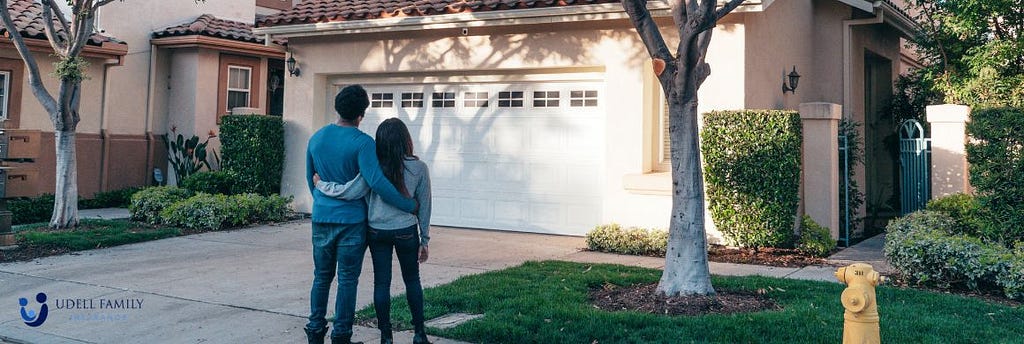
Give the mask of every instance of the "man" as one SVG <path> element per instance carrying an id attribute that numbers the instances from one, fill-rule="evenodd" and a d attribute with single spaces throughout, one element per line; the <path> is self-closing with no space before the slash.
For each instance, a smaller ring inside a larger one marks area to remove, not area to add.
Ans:
<path id="1" fill-rule="evenodd" d="M 366 247 L 366 205 L 363 199 L 348 201 L 327 197 L 313 187 L 313 175 L 318 174 L 323 180 L 351 180 L 360 173 L 374 192 L 380 195 L 386 203 L 407 212 L 414 212 L 417 207 L 415 200 L 403 197 L 382 173 L 377 158 L 373 138 L 357 129 L 370 102 L 366 92 L 359 84 L 343 88 L 335 98 L 335 109 L 339 116 L 338 121 L 322 128 L 311 137 L 307 150 L 307 182 L 313 197 L 312 222 L 312 233 L 314 276 L 310 295 L 311 312 L 305 329 L 309 344 L 323 344 L 326 331 L 326 307 L 329 290 L 337 268 L 338 286 L 336 298 L 334 327 L 331 336 L 332 344 L 351 344 L 356 295 L 356 289 Z"/>

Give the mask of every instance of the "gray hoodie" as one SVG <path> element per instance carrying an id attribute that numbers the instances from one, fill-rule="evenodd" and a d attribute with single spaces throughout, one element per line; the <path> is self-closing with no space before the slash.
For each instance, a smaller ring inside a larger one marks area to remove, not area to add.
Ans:
<path id="1" fill-rule="evenodd" d="M 409 227 L 415 225 L 419 225 L 422 246 L 427 246 L 429 241 L 429 230 L 431 210 L 431 192 L 428 166 L 420 160 L 405 160 L 404 179 L 406 187 L 419 204 L 418 215 L 405 212 L 388 204 L 377 194 L 373 192 L 360 174 L 353 179 L 343 184 L 336 182 L 322 180 L 314 186 L 326 196 L 347 200 L 351 200 L 366 197 L 368 208 L 367 218 L 369 226 L 378 230 L 395 230 Z"/>

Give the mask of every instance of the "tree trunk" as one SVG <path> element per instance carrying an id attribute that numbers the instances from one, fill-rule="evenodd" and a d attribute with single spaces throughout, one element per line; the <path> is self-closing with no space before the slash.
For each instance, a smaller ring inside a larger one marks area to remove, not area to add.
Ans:
<path id="1" fill-rule="evenodd" d="M 715 293 L 711 283 L 707 257 L 704 210 L 704 192 L 700 157 L 696 93 L 684 96 L 685 104 L 678 101 L 670 101 L 670 128 L 673 194 L 669 240 L 666 255 L 666 265 L 657 289 L 660 294 L 669 296 L 692 295 L 711 295 Z"/>
<path id="2" fill-rule="evenodd" d="M 54 210 L 50 223 L 50 228 L 72 228 L 78 225 L 78 194 L 76 149 L 75 140 L 76 136 L 75 129 L 55 131 L 56 163 L 56 184 Z"/>

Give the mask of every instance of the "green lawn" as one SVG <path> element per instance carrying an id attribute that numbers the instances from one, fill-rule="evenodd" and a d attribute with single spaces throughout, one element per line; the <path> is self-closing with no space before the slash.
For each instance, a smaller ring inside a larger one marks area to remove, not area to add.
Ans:
<path id="1" fill-rule="evenodd" d="M 181 235 L 181 231 L 176 228 L 154 226 L 131 222 L 127 220 L 82 220 L 78 228 L 71 230 L 61 230 L 55 231 L 48 228 L 46 223 L 19 226 L 15 227 L 16 237 L 19 245 L 24 245 L 67 249 L 73 251 L 79 251 L 160 239 Z"/>
<path id="2" fill-rule="evenodd" d="M 755 277 L 714 277 L 713 282 L 718 290 L 768 290 L 768 295 L 783 307 L 782 311 L 691 317 L 671 317 L 632 312 L 607 312 L 596 309 L 587 302 L 588 289 L 607 283 L 626 285 L 658 282 L 660 270 L 601 264 L 584 264 L 554 261 L 529 262 L 517 267 L 461 278 L 449 284 L 425 290 L 427 319 L 454 312 L 486 314 L 481 318 L 448 330 L 428 329 L 429 334 L 478 343 L 669 343 L 711 342 L 724 343 L 841 343 L 843 309 L 838 298 L 845 286 L 834 283 Z M 884 343 L 1024 343 L 1024 307 L 1012 307 L 959 296 L 920 291 L 882 287 L 877 291 L 882 321 L 881 334 Z M 404 296 L 393 299 L 393 320 L 398 328 L 409 328 L 410 318 Z M 373 319 L 372 305 L 358 312 L 359 320 Z"/>

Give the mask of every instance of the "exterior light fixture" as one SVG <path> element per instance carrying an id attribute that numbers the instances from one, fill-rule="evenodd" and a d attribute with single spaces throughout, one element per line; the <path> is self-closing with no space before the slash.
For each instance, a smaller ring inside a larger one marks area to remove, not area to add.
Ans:
<path id="1" fill-rule="evenodd" d="M 799 79 L 801 77 L 797 72 L 794 64 L 792 72 L 791 71 L 787 76 L 784 71 L 783 78 L 782 87 L 784 95 L 787 92 L 794 93 L 798 85 Z M 786 83 L 788 78 L 788 84 Z"/>
<path id="2" fill-rule="evenodd" d="M 288 71 L 291 76 L 295 76 L 296 77 L 300 76 L 301 72 L 300 68 L 297 66 L 297 62 L 293 55 L 294 54 L 290 55 L 286 62 L 286 66 Z"/>

